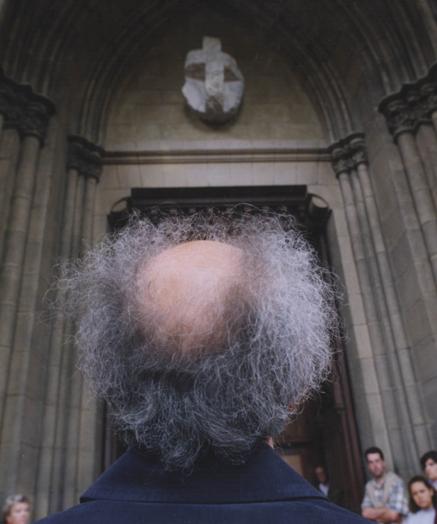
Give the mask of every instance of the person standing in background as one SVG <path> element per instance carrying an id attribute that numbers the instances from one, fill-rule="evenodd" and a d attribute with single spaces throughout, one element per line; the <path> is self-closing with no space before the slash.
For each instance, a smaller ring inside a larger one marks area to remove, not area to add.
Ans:
<path id="1" fill-rule="evenodd" d="M 436 493 L 425 477 L 421 476 L 415 476 L 408 482 L 409 504 L 410 512 L 407 517 L 403 522 L 403 524 L 436 524 L 436 513 L 437 498 Z"/>
<path id="2" fill-rule="evenodd" d="M 423 455 L 420 459 L 421 465 L 425 475 L 428 479 L 432 485 L 435 490 L 437 490 L 437 450 L 430 450 Z"/>
<path id="3" fill-rule="evenodd" d="M 340 489 L 335 489 L 330 481 L 329 476 L 326 469 L 324 465 L 318 464 L 314 469 L 315 480 L 314 486 L 327 497 L 329 501 L 342 506 L 343 500 L 343 493 Z"/>
<path id="4" fill-rule="evenodd" d="M 15 494 L 17 495 L 12 495 L 6 498 L 5 502 L 2 509 L 2 520 L 3 524 L 28 524 L 30 521 L 30 500 L 26 496 L 19 494 Z"/>
<path id="5" fill-rule="evenodd" d="M 384 523 L 398 523 L 408 513 L 408 509 L 403 480 L 392 472 L 386 470 L 383 452 L 377 447 L 370 447 L 365 452 L 365 456 L 369 472 L 373 478 L 366 483 L 365 490 L 365 495 L 362 504 L 362 516 L 374 521 Z"/>

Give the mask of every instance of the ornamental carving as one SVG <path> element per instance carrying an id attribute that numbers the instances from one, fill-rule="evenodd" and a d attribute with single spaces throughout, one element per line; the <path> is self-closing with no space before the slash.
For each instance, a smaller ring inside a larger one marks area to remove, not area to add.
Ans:
<path id="1" fill-rule="evenodd" d="M 412 84 L 407 84 L 397 93 L 388 97 L 381 102 L 378 109 L 385 116 L 389 130 L 395 139 L 403 132 L 415 132 L 422 123 L 429 123 L 432 113 L 437 111 L 437 65 L 434 65 L 427 76 Z"/>
<path id="2" fill-rule="evenodd" d="M 337 176 L 345 172 L 349 172 L 352 166 L 347 150 L 339 145 L 339 146 L 334 148 L 331 152 L 332 160 L 332 164 L 335 172 Z"/>
<path id="3" fill-rule="evenodd" d="M 400 95 L 393 95 L 381 103 L 379 107 L 380 112 L 385 116 L 388 128 L 395 139 L 403 132 L 413 132 L 417 123 L 417 118 L 405 99 Z"/>
<path id="4" fill-rule="evenodd" d="M 35 136 L 42 142 L 44 142 L 50 117 L 54 114 L 55 108 L 52 102 L 45 97 L 35 94 L 29 86 L 24 86 L 17 83 L 8 78 L 0 70 L 0 113 L 4 116 L 5 122 L 5 127 L 18 130 L 22 136 Z"/>
<path id="5" fill-rule="evenodd" d="M 351 156 L 351 160 L 355 169 L 360 163 L 368 163 L 367 151 L 364 138 L 364 134 L 354 134 L 349 137 L 349 149 Z"/>
<path id="6" fill-rule="evenodd" d="M 86 177 L 92 177 L 99 180 L 102 169 L 102 161 L 103 149 L 98 146 L 79 136 L 70 136 L 68 140 L 67 169 L 75 169 L 82 175 Z"/>
<path id="7" fill-rule="evenodd" d="M 350 173 L 351 170 L 357 168 L 358 165 L 362 163 L 368 163 L 367 154 L 364 138 L 364 134 L 360 133 L 355 133 L 332 145 L 329 149 L 331 157 L 333 168 L 337 176 L 343 173 Z"/>
<path id="8" fill-rule="evenodd" d="M 31 99 L 26 101 L 26 102 L 21 113 L 21 117 L 18 123 L 19 132 L 24 136 L 34 136 L 40 140 L 42 144 L 45 139 L 50 118 L 54 111 L 54 107 L 52 103 L 46 99 L 33 94 Z"/>

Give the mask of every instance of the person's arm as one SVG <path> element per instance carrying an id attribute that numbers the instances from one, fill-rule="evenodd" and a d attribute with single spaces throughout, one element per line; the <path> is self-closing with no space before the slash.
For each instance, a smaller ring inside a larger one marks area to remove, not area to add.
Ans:
<path id="1" fill-rule="evenodd" d="M 367 507 L 362 509 L 362 516 L 365 518 L 386 523 L 397 522 L 395 523 L 401 522 L 401 515 L 397 512 L 389 508 L 384 507 L 382 508 L 373 508 Z"/>
<path id="2" fill-rule="evenodd" d="M 366 489 L 364 498 L 361 505 L 361 515 L 366 518 L 369 519 L 373 520 L 373 511 L 374 509 L 371 501 Z"/>
<path id="3" fill-rule="evenodd" d="M 403 481 L 399 478 L 392 488 L 389 498 L 385 506 L 388 511 L 397 516 L 397 519 L 392 522 L 401 522 L 402 518 L 407 516 L 408 512 L 408 504 L 407 500 Z M 391 520 L 385 520 L 382 517 L 381 522 L 391 522 Z"/>

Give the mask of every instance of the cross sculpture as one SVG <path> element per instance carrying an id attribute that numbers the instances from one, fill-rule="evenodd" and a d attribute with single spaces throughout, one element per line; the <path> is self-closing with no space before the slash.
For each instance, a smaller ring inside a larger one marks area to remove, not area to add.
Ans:
<path id="1" fill-rule="evenodd" d="M 220 39 L 206 36 L 203 40 L 203 48 L 188 52 L 185 63 L 185 82 L 182 91 L 188 105 L 201 119 L 208 123 L 215 124 L 225 123 L 235 116 L 241 104 L 244 88 L 244 79 L 234 59 L 226 53 L 222 52 Z"/>

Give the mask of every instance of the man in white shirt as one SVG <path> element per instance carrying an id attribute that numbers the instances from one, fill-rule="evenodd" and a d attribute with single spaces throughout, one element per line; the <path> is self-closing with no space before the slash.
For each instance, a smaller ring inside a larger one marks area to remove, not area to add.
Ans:
<path id="1" fill-rule="evenodd" d="M 366 483 L 365 490 L 365 495 L 362 504 L 362 516 L 373 521 L 384 523 L 398 523 L 408 512 L 408 506 L 405 491 L 404 484 L 401 478 L 394 473 L 386 470 L 383 452 L 378 447 L 370 447 L 365 452 L 365 456 L 369 472 L 373 478 Z"/>

